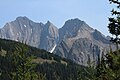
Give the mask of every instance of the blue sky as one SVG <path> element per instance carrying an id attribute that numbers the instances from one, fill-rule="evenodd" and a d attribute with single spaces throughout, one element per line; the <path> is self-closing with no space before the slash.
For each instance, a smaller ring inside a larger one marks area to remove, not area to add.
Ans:
<path id="1" fill-rule="evenodd" d="M 103 33 L 103 34 L 108 35 L 108 31 L 107 27 L 108 23 L 108 17 L 110 17 L 110 12 L 112 8 L 110 7 L 109 0 L 0 0 L 0 27 L 3 27 L 7 21 L 8 22 L 15 20 L 16 17 L 21 16 L 26 16 L 30 19 L 36 22 L 41 22 L 45 23 L 49 20 L 50 21 L 59 28 L 63 26 L 64 22 L 69 19 L 79 18 L 79 19 L 84 21 L 92 27 L 92 28 L 97 29 Z"/>

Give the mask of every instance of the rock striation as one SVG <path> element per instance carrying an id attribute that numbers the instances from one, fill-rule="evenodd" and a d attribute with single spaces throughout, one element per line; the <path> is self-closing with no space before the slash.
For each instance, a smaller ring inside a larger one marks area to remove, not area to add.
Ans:
<path id="1" fill-rule="evenodd" d="M 17 17 L 16 20 L 6 23 L 6 25 L 2 28 L 0 30 L 0 38 L 13 40 L 25 43 L 31 46 L 46 50 L 50 52 L 58 55 L 72 60 L 79 64 L 84 65 L 86 66 L 88 63 L 89 62 L 97 61 L 98 57 L 100 57 L 101 56 L 103 52 L 107 50 L 110 44 L 110 43 L 107 37 L 106 37 L 101 33 L 97 30 L 92 28 L 87 24 L 83 21 L 82 21 L 77 18 L 66 21 L 62 28 L 59 29 L 53 24 L 49 21 L 46 21 L 48 22 L 44 24 L 40 22 L 41 23 L 38 23 L 34 22 L 26 17 Z"/>

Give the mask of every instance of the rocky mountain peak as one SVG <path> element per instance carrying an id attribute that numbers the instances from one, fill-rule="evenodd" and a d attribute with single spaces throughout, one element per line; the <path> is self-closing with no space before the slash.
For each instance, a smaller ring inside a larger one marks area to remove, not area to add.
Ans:
<path id="1" fill-rule="evenodd" d="M 48 21 L 47 22 L 45 25 L 45 27 L 50 28 L 54 28 L 55 27 L 56 28 L 55 24 L 54 26 L 52 22 Z"/>
<path id="2" fill-rule="evenodd" d="M 44 26 L 44 27 L 43 31 L 46 32 L 42 35 L 46 35 L 46 34 L 50 37 L 57 37 L 58 35 L 58 28 L 54 25 L 52 25 L 54 24 L 49 21 L 47 21 L 47 22 Z"/>
<path id="3" fill-rule="evenodd" d="M 53 51 L 55 55 L 56 54 L 66 58 L 68 58 L 76 62 L 84 65 L 89 59 L 90 58 L 94 59 L 93 55 L 94 56 L 97 57 L 97 54 L 101 54 L 102 50 L 103 49 L 107 47 L 109 43 L 108 39 L 98 31 L 92 28 L 83 21 L 77 18 L 66 21 L 62 28 L 58 29 L 54 24 L 49 21 L 48 20 L 46 24 L 33 22 L 33 21 L 24 16 L 25 17 L 17 17 L 16 20 L 13 21 L 8 23 L 1 29 L 0 30 L 0 38 L 8 39 L 17 41 L 26 43 L 26 44 L 42 49 L 44 49 L 52 53 Z M 92 50 L 93 48 L 94 47 L 96 51 L 94 53 L 96 54 L 93 54 L 93 52 L 91 52 L 91 48 Z M 87 60 L 86 61 L 86 62 L 83 61 Z M 89 52 L 89 56 L 88 54 Z"/>
<path id="4" fill-rule="evenodd" d="M 82 21 L 77 18 L 73 19 L 71 19 L 65 22 L 64 26 L 62 27 L 68 29 L 72 29 L 76 27 L 80 27 L 82 25 L 83 21 Z"/>
<path id="5" fill-rule="evenodd" d="M 46 24 L 49 25 L 53 24 L 48 20 Z"/>
<path id="6" fill-rule="evenodd" d="M 73 18 L 75 19 L 70 19 L 65 22 L 66 23 L 74 23 L 72 22 L 78 23 L 83 22 L 78 18 Z"/>
<path id="7" fill-rule="evenodd" d="M 26 16 L 22 16 L 24 17 L 20 16 L 15 19 L 19 21 L 25 20 L 29 20 Z"/>
<path id="8" fill-rule="evenodd" d="M 82 38 L 89 37 L 91 32 L 92 32 L 95 30 L 90 27 L 89 28 L 89 24 L 88 26 L 85 22 L 80 20 L 81 19 L 76 18 L 74 19 L 73 19 L 66 21 L 63 27 L 59 29 L 60 38 L 61 40 L 60 41 L 63 39 L 75 37 L 78 37 L 79 35 L 79 39 L 81 37 Z"/>

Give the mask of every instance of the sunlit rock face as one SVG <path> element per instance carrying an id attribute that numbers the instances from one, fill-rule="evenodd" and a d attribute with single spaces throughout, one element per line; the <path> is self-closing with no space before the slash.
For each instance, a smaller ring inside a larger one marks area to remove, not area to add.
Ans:
<path id="1" fill-rule="evenodd" d="M 46 24 L 41 23 L 37 23 L 30 20 L 26 17 L 17 17 L 16 20 L 8 23 L 0 30 L 0 36 L 1 38 L 13 40 L 22 42 L 35 47 L 47 50 L 48 51 L 52 50 L 52 48 L 56 45 L 58 38 L 58 31 L 57 27 L 55 27 L 52 23 L 48 21 Z"/>
<path id="2" fill-rule="evenodd" d="M 85 66 L 89 63 L 87 62 L 93 62 L 94 60 L 97 64 L 98 57 L 100 57 L 104 51 L 105 52 L 108 48 L 110 43 L 108 39 L 102 34 L 99 31 L 92 28 L 83 21 L 80 20 L 76 18 L 77 19 L 73 19 L 66 21 L 63 27 L 59 29 L 59 43 L 56 48 L 54 52 L 56 54 L 61 56 L 72 60 L 82 65 L 86 65 Z"/>
<path id="3" fill-rule="evenodd" d="M 107 49 L 110 43 L 108 39 L 109 38 L 107 38 L 97 30 L 92 28 L 83 21 L 82 21 L 77 18 L 66 21 L 62 28 L 59 29 L 53 24 L 49 21 L 48 22 L 44 24 L 40 22 L 41 23 L 38 23 L 34 22 L 26 17 L 17 17 L 14 21 L 7 23 L 6 24 L 3 28 L 0 29 L 0 38 L 13 40 L 25 43 L 31 46 L 46 50 L 50 52 L 72 60 L 79 64 L 84 65 L 86 66 L 88 63 L 89 62 L 97 61 L 98 57 L 100 57 L 103 52 Z"/>

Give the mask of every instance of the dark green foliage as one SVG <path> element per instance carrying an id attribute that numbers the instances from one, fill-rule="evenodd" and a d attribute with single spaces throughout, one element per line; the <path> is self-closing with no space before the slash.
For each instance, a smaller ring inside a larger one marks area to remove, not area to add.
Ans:
<path id="1" fill-rule="evenodd" d="M 120 37 L 119 39 L 120 31 L 120 14 L 119 10 L 114 10 L 114 9 L 110 12 L 112 12 L 112 15 L 114 15 L 114 18 L 109 18 L 109 26 L 108 24 L 109 32 L 114 36 L 111 38 L 111 42 L 115 43 L 116 45 L 116 51 L 112 51 L 111 47 L 110 50 L 104 57 L 105 58 L 102 58 L 100 63 L 97 67 L 98 72 L 97 76 L 99 77 L 99 80 L 120 80 L 120 53 L 118 45 L 120 44 Z M 117 5 L 117 9 L 120 9 L 120 4 L 119 0 L 109 0 L 111 4 L 112 4 L 112 3 Z"/>
<path id="2" fill-rule="evenodd" d="M 0 39 L 0 58 L 0 80 L 33 80 L 79 80 L 78 78 L 79 74 L 83 76 L 84 79 L 84 75 L 85 75 L 86 75 L 85 71 L 86 67 L 80 66 L 70 60 L 63 58 L 62 58 L 58 56 L 45 51 L 46 50 L 41 50 L 36 48 L 25 45 L 21 43 L 9 40 L 6 40 Z M 39 59 L 40 57 L 43 61 L 42 63 L 38 63 L 33 59 Z M 48 63 L 47 61 L 43 62 L 45 61 L 43 60 L 48 60 Z M 32 59 L 33 60 L 35 61 L 33 63 Z M 78 70 L 80 70 L 79 72 L 78 74 Z M 84 73 L 83 75 L 83 71 Z M 49 62 L 50 61 L 52 62 Z"/>
<path id="3" fill-rule="evenodd" d="M 28 49 L 26 45 L 19 44 L 15 44 L 17 45 L 13 47 L 10 47 L 10 52 L 7 47 L 6 50 L 7 48 L 7 53 L 3 56 L 4 55 L 0 55 L 0 62 L 1 66 L 0 67 L 1 73 L 0 80 L 5 80 L 3 79 L 8 80 L 29 80 L 37 76 L 35 72 L 33 70 L 35 66 L 36 65 L 32 63 L 32 61 L 34 58 L 35 57 L 31 55 L 33 54 L 30 54 Z M 3 51 L 2 48 L 6 48 L 5 47 L 5 44 L 4 47 L 2 47 L 2 44 L 1 44 L 1 51 Z M 11 44 L 12 42 L 9 43 L 8 41 L 8 44 Z M 2 41 L 4 45 L 4 42 L 5 41 Z M 5 43 L 7 45 L 6 41 Z"/>
<path id="4" fill-rule="evenodd" d="M 120 52 L 120 51 L 117 51 L 113 52 L 109 52 L 111 53 L 107 54 L 106 59 L 107 57 L 106 64 L 109 66 L 107 68 L 110 70 L 112 75 L 109 75 L 115 80 L 120 80 L 120 54 L 119 56 Z"/>
<path id="5" fill-rule="evenodd" d="M 74 80 L 78 79 L 77 78 L 77 75 L 79 74 L 76 73 L 78 69 L 77 70 L 77 66 L 74 65 L 76 64 L 72 65 L 67 65 L 67 66 L 63 64 L 59 63 L 52 63 L 52 65 L 48 63 L 45 63 L 37 65 L 36 70 L 37 72 L 41 72 L 46 75 L 47 80 L 71 80 L 69 79 Z"/>
<path id="6" fill-rule="evenodd" d="M 108 55 L 107 53 L 103 59 L 102 59 L 100 64 L 98 65 L 96 69 L 97 69 L 97 74 L 96 78 L 97 76 L 99 80 L 120 80 L 120 56 L 117 55 L 118 51 L 113 51 L 115 52 L 110 51 L 109 53 L 108 51 Z M 120 51 L 119 52 L 120 54 Z"/>
<path id="7" fill-rule="evenodd" d="M 120 31 L 120 14 L 119 10 L 114 10 L 114 8 L 111 12 L 113 16 L 114 14 L 114 18 L 109 18 L 109 22 L 108 26 L 109 30 L 110 33 L 116 37 L 112 37 L 111 40 L 113 43 L 116 43 L 116 48 L 118 51 L 118 45 L 120 42 L 120 37 L 119 39 Z M 120 9 L 120 2 L 117 0 L 109 0 L 111 4 L 113 4 L 111 3 L 117 4 L 117 9 Z"/>
<path id="8" fill-rule="evenodd" d="M 18 45 L 20 46 L 16 46 L 16 50 L 13 54 L 12 59 L 13 57 L 13 61 L 11 62 L 13 62 L 15 66 L 14 69 L 15 67 L 15 72 L 10 73 L 12 74 L 12 80 L 14 79 L 15 80 L 29 80 L 35 78 L 37 76 L 33 70 L 35 68 L 35 64 L 32 63 L 32 60 L 36 58 L 32 55 L 31 55 L 26 46 L 22 45 Z"/>
<path id="9" fill-rule="evenodd" d="M 109 69 L 113 74 L 114 76 L 111 77 L 114 78 L 116 80 L 120 79 L 120 74 L 119 76 L 120 72 L 120 53 L 118 45 L 120 44 L 120 37 L 119 39 L 120 31 L 120 14 L 119 10 L 114 10 L 114 9 L 111 11 L 113 16 L 114 14 L 115 16 L 115 18 L 109 18 L 110 23 L 109 24 L 108 28 L 109 28 L 111 34 L 115 35 L 116 37 L 111 39 L 112 42 L 115 43 L 116 43 L 117 49 L 116 51 L 112 52 L 112 49 L 109 54 L 106 55 L 107 60 L 105 61 L 107 61 L 106 64 L 108 65 Z M 109 0 L 111 4 L 112 3 L 113 3 L 117 5 L 117 9 L 120 9 L 120 1 L 118 0 Z"/>

